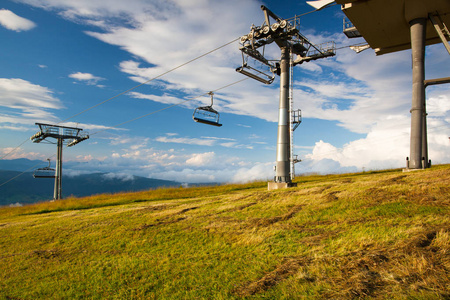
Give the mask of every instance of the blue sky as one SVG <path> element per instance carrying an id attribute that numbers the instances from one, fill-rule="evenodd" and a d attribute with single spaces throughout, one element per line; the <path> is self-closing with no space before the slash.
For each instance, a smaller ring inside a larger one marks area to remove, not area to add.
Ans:
<path id="1" fill-rule="evenodd" d="M 264 4 L 281 17 L 288 18 L 313 10 L 305 1 L 273 1 L 239 0 L 217 1 L 115 0 L 103 1 L 81 0 L 3 0 L 0 9 L 0 155 L 10 154 L 3 159 L 27 158 L 44 160 L 55 155 L 56 146 L 27 142 L 10 153 L 38 130 L 34 122 L 55 123 L 68 120 L 60 125 L 78 126 L 91 134 L 91 138 L 71 148 L 64 149 L 64 173 L 70 175 L 98 172 L 141 176 L 185 182 L 243 182 L 251 180 L 272 178 L 275 161 L 279 88 L 278 77 L 270 87 L 250 79 L 217 91 L 214 98 L 214 106 L 221 114 L 221 128 L 195 123 L 191 117 L 195 107 L 209 104 L 208 92 L 246 78 L 234 71 L 242 62 L 238 41 L 229 45 L 97 107 L 84 111 L 139 84 L 248 33 L 252 24 L 261 25 L 264 17 L 259 5 Z M 411 55 L 410 50 L 376 57 L 372 49 L 357 54 L 345 46 L 365 41 L 358 39 L 349 41 L 342 32 L 343 13 L 338 5 L 301 17 L 301 32 L 316 44 L 334 40 L 339 49 L 335 57 L 302 64 L 294 69 L 294 107 L 302 110 L 303 122 L 295 132 L 295 152 L 303 161 L 295 166 L 297 173 L 316 172 L 327 173 L 402 167 L 409 152 L 409 142 L 411 95 Z M 449 85 L 427 87 L 427 102 L 429 133 L 429 157 L 435 163 L 450 163 L 449 138 L 450 116 Z M 449 76 L 450 61 L 443 45 L 427 46 L 426 79 Z M 277 47 L 268 47 L 265 53 L 273 59 L 280 59 Z M 121 126 L 112 127 L 150 113 L 151 115 Z M 171 105 L 190 99 L 183 104 L 152 114 Z"/>

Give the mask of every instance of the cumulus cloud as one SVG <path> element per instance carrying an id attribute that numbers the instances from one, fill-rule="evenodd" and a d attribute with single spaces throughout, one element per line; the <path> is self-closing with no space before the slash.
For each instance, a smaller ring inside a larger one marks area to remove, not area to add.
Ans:
<path id="1" fill-rule="evenodd" d="M 209 164 L 210 164 L 216 160 L 215 153 L 213 152 L 206 152 L 208 153 L 203 153 L 193 154 L 190 158 L 186 160 L 186 164 L 188 165 L 197 166 L 203 166 Z"/>
<path id="2" fill-rule="evenodd" d="M 138 150 L 131 149 L 131 145 L 123 144 L 122 149 L 116 149 L 107 157 L 100 159 L 90 156 L 88 160 L 78 155 L 75 159 L 71 159 L 67 154 L 65 164 L 65 170 L 72 174 L 77 174 L 86 172 L 93 173 L 111 173 L 110 176 L 116 176 L 112 174 L 123 174 L 135 175 L 144 177 L 192 183 L 207 182 L 245 182 L 256 179 L 265 179 L 267 176 L 263 169 L 253 168 L 252 162 L 244 162 L 240 158 L 226 154 L 219 155 L 212 151 L 208 152 L 188 153 L 183 149 L 173 149 L 163 150 L 145 147 Z"/>
<path id="3" fill-rule="evenodd" d="M 273 176 L 272 178 L 270 174 L 274 174 L 273 168 L 275 163 L 258 163 L 252 166 L 240 168 L 236 171 L 232 178 L 232 182 L 243 183 L 260 180 L 273 180 Z"/>
<path id="4" fill-rule="evenodd" d="M 68 75 L 69 78 L 72 78 L 80 82 L 83 82 L 89 85 L 97 85 L 98 82 L 104 80 L 106 80 L 105 79 L 101 77 L 95 76 L 93 74 L 87 73 L 78 72 Z"/>
<path id="5" fill-rule="evenodd" d="M 0 9 L 0 25 L 10 30 L 17 31 L 15 32 L 25 31 L 33 29 L 36 25 L 35 23 L 25 18 L 21 17 L 17 15 L 11 11 L 6 9 Z"/>

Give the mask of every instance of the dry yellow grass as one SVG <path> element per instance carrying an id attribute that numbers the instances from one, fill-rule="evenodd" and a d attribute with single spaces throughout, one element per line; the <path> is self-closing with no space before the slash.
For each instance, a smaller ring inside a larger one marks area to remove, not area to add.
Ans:
<path id="1" fill-rule="evenodd" d="M 396 170 L 370 173 L 298 177 L 298 187 L 286 190 L 266 191 L 266 183 L 187 189 L 172 189 L 113 195 L 103 195 L 21 207 L 0 209 L 0 299 L 72 299 L 76 298 L 109 299 L 398 299 L 450 299 L 450 165 L 445 165 L 422 171 L 406 173 Z"/>

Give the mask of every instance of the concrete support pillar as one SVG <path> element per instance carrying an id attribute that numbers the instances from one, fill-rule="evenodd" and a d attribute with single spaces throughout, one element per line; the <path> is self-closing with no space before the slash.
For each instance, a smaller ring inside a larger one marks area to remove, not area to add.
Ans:
<path id="1" fill-rule="evenodd" d="M 422 151 L 423 145 L 424 115 L 425 99 L 425 88 L 424 84 L 425 76 L 425 44 L 426 28 L 427 18 L 418 18 L 409 22 L 410 26 L 411 38 L 412 60 L 412 97 L 411 120 L 410 156 L 409 165 L 410 169 L 422 169 L 422 159 L 423 155 Z"/>
<path id="2" fill-rule="evenodd" d="M 56 171 L 55 177 L 54 194 L 54 200 L 58 200 L 62 198 L 62 159 L 63 139 L 58 137 L 57 142 L 57 150 Z"/>
<path id="3" fill-rule="evenodd" d="M 281 49 L 280 74 L 280 87 L 279 110 L 277 145 L 277 153 L 275 182 L 283 183 L 287 183 L 291 182 L 290 171 L 290 148 L 289 99 L 289 78 L 290 74 L 289 70 L 290 50 L 286 46 Z"/>

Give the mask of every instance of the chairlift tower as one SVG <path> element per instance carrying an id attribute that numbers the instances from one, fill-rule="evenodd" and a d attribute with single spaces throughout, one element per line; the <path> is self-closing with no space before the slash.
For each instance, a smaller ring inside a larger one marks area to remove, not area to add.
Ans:
<path id="1" fill-rule="evenodd" d="M 54 191 L 54 200 L 58 200 L 62 198 L 62 149 L 64 144 L 70 147 L 75 145 L 89 138 L 89 135 L 85 133 L 82 133 L 82 129 L 41 123 L 34 123 L 38 125 L 40 130 L 30 138 L 34 143 L 38 143 L 43 142 L 51 144 L 57 144 L 57 151 L 56 172 L 54 176 L 55 180 Z"/>
<path id="2" fill-rule="evenodd" d="M 297 16 L 290 19 L 282 19 L 275 14 L 262 4 L 261 8 L 264 12 L 265 20 L 261 26 L 252 25 L 250 33 L 240 38 L 243 61 L 242 66 L 235 70 L 265 84 L 272 84 L 276 74 L 280 76 L 280 89 L 276 164 L 274 182 L 268 182 L 268 190 L 295 186 L 292 182 L 294 169 L 290 165 L 299 161 L 292 153 L 291 142 L 292 131 L 300 124 L 300 112 L 294 112 L 290 104 L 292 100 L 290 72 L 294 65 L 322 58 L 334 56 L 336 50 L 334 41 L 319 45 L 315 45 L 299 32 L 300 20 Z M 281 59 L 275 62 L 264 57 L 264 47 L 274 42 L 281 49 Z M 269 68 L 265 73 L 249 64 L 249 57 Z M 296 55 L 296 59 L 291 59 L 292 55 Z"/>
<path id="3" fill-rule="evenodd" d="M 406 167 L 405 171 L 422 169 L 430 167 L 431 163 L 428 157 L 426 98 L 425 89 L 429 84 L 441 84 L 450 82 L 448 78 L 425 79 L 425 61 L 427 57 L 425 53 L 426 46 L 434 44 L 442 43 L 446 50 L 450 55 L 450 0 L 406 0 L 402 1 L 380 0 L 335 0 L 336 3 L 341 5 L 342 10 L 350 22 L 344 21 L 344 32 L 349 38 L 356 37 L 363 37 L 368 44 L 354 49 L 357 53 L 365 49 L 372 48 L 377 56 L 396 52 L 411 49 L 412 81 L 410 147 L 410 156 L 406 158 Z"/>

